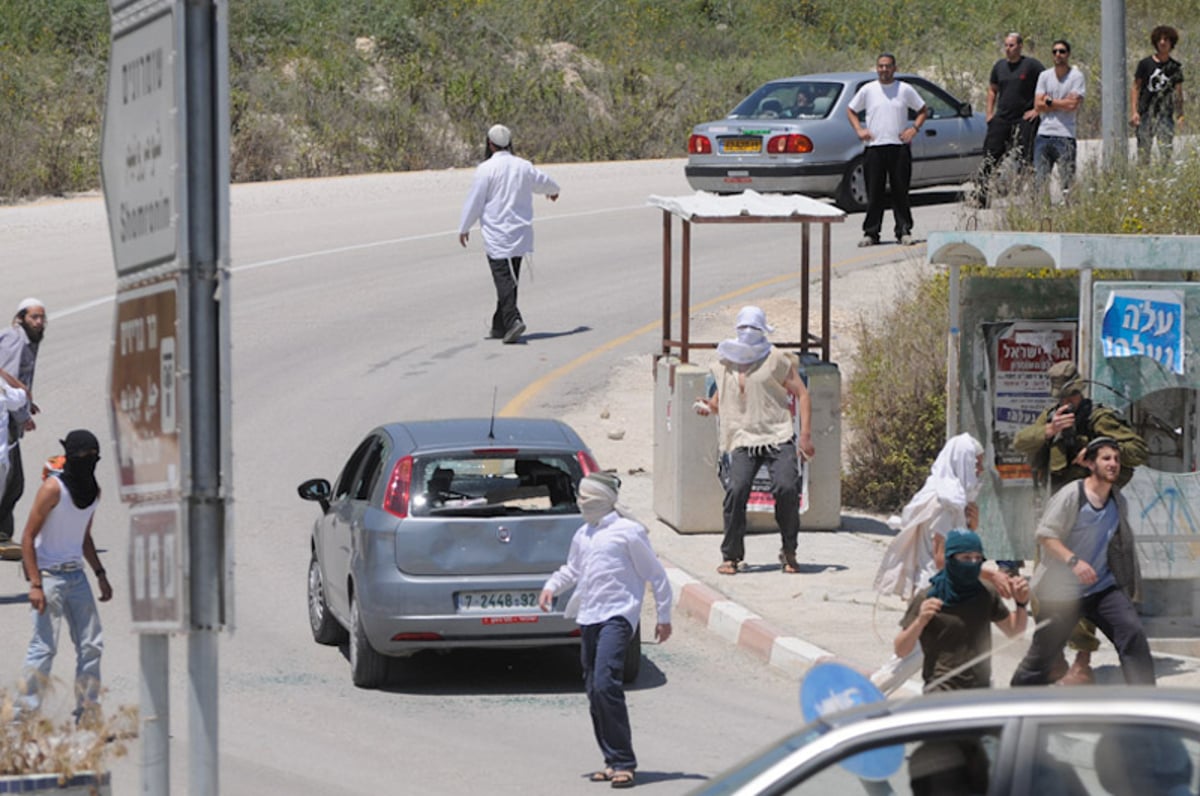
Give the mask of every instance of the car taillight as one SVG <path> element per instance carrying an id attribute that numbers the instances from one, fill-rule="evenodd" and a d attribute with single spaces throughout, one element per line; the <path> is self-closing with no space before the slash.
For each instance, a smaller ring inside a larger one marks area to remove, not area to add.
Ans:
<path id="1" fill-rule="evenodd" d="M 407 517 L 409 505 L 413 460 L 411 456 L 406 456 L 397 462 L 392 472 L 385 495 L 383 507 L 387 512 L 399 518 Z"/>
<path id="2" fill-rule="evenodd" d="M 576 458 L 585 476 L 591 473 L 600 471 L 598 464 L 588 451 L 581 450 L 576 453 Z"/>
<path id="3" fill-rule="evenodd" d="M 703 135 L 694 134 L 689 137 L 688 150 L 689 154 L 712 154 L 712 145 L 711 141 L 708 137 Z"/>
<path id="4" fill-rule="evenodd" d="M 813 152 L 813 145 L 811 139 L 804 135 L 798 134 L 788 134 L 771 137 L 767 144 L 766 151 L 770 154 L 795 154 Z"/>

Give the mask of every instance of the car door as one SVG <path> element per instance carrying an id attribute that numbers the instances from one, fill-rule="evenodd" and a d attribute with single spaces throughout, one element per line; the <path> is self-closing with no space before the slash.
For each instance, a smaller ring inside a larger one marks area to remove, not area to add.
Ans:
<path id="1" fill-rule="evenodd" d="M 912 144 L 913 162 L 913 185 L 957 184 L 971 179 L 978 169 L 982 152 L 983 139 L 986 132 L 984 125 L 973 115 L 963 115 L 964 105 L 939 87 L 921 78 L 910 77 L 905 79 L 918 93 L 929 110 L 928 118 Z"/>
<path id="2" fill-rule="evenodd" d="M 351 545 L 350 535 L 357 502 L 354 490 L 364 462 L 377 439 L 374 434 L 362 441 L 345 463 L 334 487 L 329 510 L 324 516 L 319 536 L 320 556 L 323 570 L 326 601 L 337 616 L 343 619 L 348 616 L 347 583 Z"/>

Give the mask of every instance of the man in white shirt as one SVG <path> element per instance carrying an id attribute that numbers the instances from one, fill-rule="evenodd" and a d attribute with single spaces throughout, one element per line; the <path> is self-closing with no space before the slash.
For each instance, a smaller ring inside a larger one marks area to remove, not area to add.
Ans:
<path id="1" fill-rule="evenodd" d="M 554 596 L 573 586 L 575 591 L 564 613 L 581 624 L 581 659 L 595 737 L 603 754 L 605 767 L 592 775 L 593 782 L 609 781 L 613 788 L 633 787 L 636 764 L 622 678 L 626 649 L 639 622 L 647 582 L 652 588 L 657 610 L 656 639 L 660 644 L 670 638 L 672 597 L 669 581 L 649 542 L 647 531 L 641 524 L 620 514 L 616 507 L 620 480 L 610 472 L 585 475 L 578 487 L 578 504 L 585 521 L 573 538 L 567 562 L 548 579 L 538 600 L 542 611 L 551 611 Z"/>
<path id="2" fill-rule="evenodd" d="M 885 187 L 890 184 L 896 238 L 903 246 L 915 243 L 911 234 L 913 223 L 909 199 L 912 167 L 911 142 L 927 118 L 928 110 L 920 96 L 912 86 L 895 79 L 896 64 L 894 54 L 884 53 L 877 57 L 876 68 L 878 80 L 864 85 L 856 93 L 847 109 L 847 116 L 857 135 L 865 143 L 864 172 L 868 196 L 868 209 L 863 225 L 864 236 L 859 247 L 879 244 L 886 192 Z M 908 124 L 909 109 L 917 112 L 912 124 Z M 866 126 L 860 122 L 858 114 L 866 110 Z"/>
<path id="3" fill-rule="evenodd" d="M 559 188 L 556 182 L 529 162 L 511 153 L 511 131 L 503 125 L 496 124 L 487 133 L 487 159 L 478 166 L 461 217 L 459 239 L 461 245 L 466 248 L 471 226 L 478 220 L 497 293 L 497 306 L 491 322 L 490 336 L 514 344 L 527 328 L 517 307 L 518 283 L 522 258 L 533 251 L 533 193 L 545 194 L 552 201 L 558 200 Z"/>
<path id="4" fill-rule="evenodd" d="M 1035 178 L 1039 188 L 1045 185 L 1054 163 L 1058 163 L 1063 191 L 1069 190 L 1073 179 L 1076 157 L 1076 118 L 1085 96 L 1085 80 L 1081 71 L 1069 64 L 1070 46 L 1066 40 L 1060 39 L 1052 43 L 1053 67 L 1042 72 L 1038 79 L 1035 96 L 1035 107 L 1041 118 L 1034 146 Z"/>

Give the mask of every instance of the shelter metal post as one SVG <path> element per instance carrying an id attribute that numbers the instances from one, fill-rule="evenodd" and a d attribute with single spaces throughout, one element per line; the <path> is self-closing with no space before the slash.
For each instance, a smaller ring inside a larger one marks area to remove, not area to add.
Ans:
<path id="1" fill-rule="evenodd" d="M 663 209 L 662 214 L 662 322 L 661 326 L 662 340 L 662 355 L 667 356 L 670 351 L 671 327 L 671 298 L 672 238 L 671 213 Z"/>
<path id="2" fill-rule="evenodd" d="M 946 383 L 947 405 L 945 424 L 947 440 L 958 434 L 959 406 L 960 393 L 958 388 L 959 376 L 959 356 L 961 336 L 960 323 L 960 269 L 958 265 L 951 264 L 949 270 L 949 325 L 947 347 L 947 379 Z"/>
<path id="3" fill-rule="evenodd" d="M 809 349 L 810 337 L 809 322 L 810 300 L 810 287 L 809 283 L 810 275 L 810 227 L 808 222 L 801 222 L 801 267 L 800 271 L 801 283 L 801 351 L 806 353 Z"/>
<path id="4" fill-rule="evenodd" d="M 689 363 L 690 337 L 690 278 L 691 222 L 685 219 L 682 221 L 681 262 L 681 316 L 680 320 L 681 330 L 681 354 L 680 359 L 682 363 Z"/>
<path id="5" fill-rule="evenodd" d="M 823 230 L 822 243 L 822 359 L 825 363 L 830 361 L 831 333 L 831 226 L 828 222 L 821 225 Z"/>

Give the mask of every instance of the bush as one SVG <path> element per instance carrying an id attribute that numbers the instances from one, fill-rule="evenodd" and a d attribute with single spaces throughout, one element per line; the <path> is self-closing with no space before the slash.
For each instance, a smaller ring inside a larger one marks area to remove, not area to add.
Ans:
<path id="1" fill-rule="evenodd" d="M 82 772 L 107 772 L 109 760 L 123 756 L 128 752 L 125 742 L 137 737 L 138 710 L 131 706 L 120 707 L 114 714 L 106 715 L 99 706 L 85 712 L 78 723 L 72 718 L 56 724 L 42 713 L 15 715 L 13 697 L 0 690 L 0 776 L 43 774 L 57 774 L 62 782 Z"/>
<path id="2" fill-rule="evenodd" d="M 945 400 L 948 276 L 942 273 L 904 285 L 892 309 L 879 319 L 860 317 L 854 334 L 857 353 L 848 382 L 844 417 L 851 430 L 847 459 L 848 469 L 843 478 L 843 501 L 846 505 L 886 512 L 900 509 L 927 478 L 929 467 L 943 444 L 945 433 Z"/>

